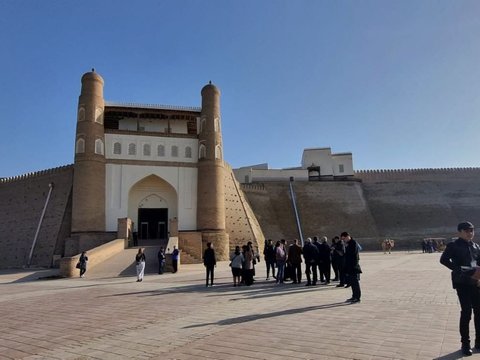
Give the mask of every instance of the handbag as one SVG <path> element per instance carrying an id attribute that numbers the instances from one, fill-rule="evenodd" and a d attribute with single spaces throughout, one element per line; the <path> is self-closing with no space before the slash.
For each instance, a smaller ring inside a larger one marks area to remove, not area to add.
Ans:
<path id="1" fill-rule="evenodd" d="M 76 268 L 79 269 L 81 268 L 81 264 L 79 260 L 76 265 Z"/>

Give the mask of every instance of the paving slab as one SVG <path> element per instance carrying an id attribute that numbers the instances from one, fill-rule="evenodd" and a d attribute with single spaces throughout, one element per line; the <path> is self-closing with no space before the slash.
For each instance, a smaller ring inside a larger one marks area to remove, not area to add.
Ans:
<path id="1" fill-rule="evenodd" d="M 228 262 L 219 263 L 216 270 L 216 287 L 205 287 L 203 265 L 183 265 L 179 274 L 146 275 L 143 282 L 137 283 L 135 277 L 114 277 L 98 271 L 86 274 L 86 278 L 56 279 L 54 270 L 0 271 L 0 359 L 310 359 L 460 359 L 458 329 L 459 307 L 455 293 L 451 287 L 449 271 L 439 264 L 440 253 L 424 254 L 417 252 L 395 252 L 391 254 L 362 252 L 362 302 L 357 304 L 344 303 L 351 295 L 350 289 L 336 288 L 336 283 L 326 286 L 304 287 L 305 283 L 277 285 L 272 281 L 266 281 L 264 262 L 258 264 L 255 284 L 250 287 L 233 287 Z M 474 353 L 473 358 L 480 358 L 480 353 Z"/>

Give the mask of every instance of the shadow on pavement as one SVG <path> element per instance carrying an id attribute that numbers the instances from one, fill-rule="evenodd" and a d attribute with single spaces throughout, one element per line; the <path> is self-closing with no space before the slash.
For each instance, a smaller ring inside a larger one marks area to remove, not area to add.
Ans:
<path id="1" fill-rule="evenodd" d="M 343 302 L 339 303 L 336 303 L 305 307 L 285 310 L 273 312 L 265 314 L 254 314 L 221 320 L 217 322 L 190 325 L 182 328 L 194 328 L 207 326 L 212 325 L 230 325 L 239 323 L 243 323 L 251 321 L 276 317 L 307 312 L 331 308 L 342 306 L 347 306 L 351 304 Z"/>
<path id="2" fill-rule="evenodd" d="M 246 300 L 251 300 L 270 297 L 286 296 L 292 294 L 305 293 L 309 293 L 321 291 L 336 291 L 334 286 L 321 286 L 309 287 L 298 285 L 287 284 L 281 285 L 277 285 L 273 282 L 269 283 L 268 282 L 258 283 L 251 286 L 245 286 L 235 287 L 230 283 L 217 284 L 212 287 L 206 287 L 203 280 L 189 280 L 190 284 L 181 286 L 173 286 L 160 289 L 134 291 L 105 295 L 99 297 L 137 296 L 160 296 L 175 293 L 209 293 L 207 297 L 232 296 L 236 296 L 229 301 Z"/>
<path id="3" fill-rule="evenodd" d="M 437 358 L 434 358 L 434 360 L 452 360 L 461 359 L 464 357 L 461 352 L 460 350 L 453 352 L 449 354 L 447 354 Z"/>
<path id="4" fill-rule="evenodd" d="M 23 270 L 16 269 L 9 271 L 2 271 L 0 274 L 1 275 L 6 277 L 6 281 L 1 281 L 0 285 L 1 284 L 9 284 L 27 282 L 39 280 L 51 280 L 63 278 L 60 275 L 59 269 L 41 269 L 31 270 L 33 269 Z"/>

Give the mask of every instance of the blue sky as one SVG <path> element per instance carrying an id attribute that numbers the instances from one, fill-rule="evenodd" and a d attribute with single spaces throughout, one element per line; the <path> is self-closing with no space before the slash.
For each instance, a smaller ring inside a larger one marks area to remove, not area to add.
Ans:
<path id="1" fill-rule="evenodd" d="M 3 135 L 0 144 L 0 178 L 72 163 L 77 105 L 81 75 L 94 67 L 105 80 L 104 95 L 108 101 L 200 106 L 200 90 L 211 79 L 222 91 L 222 122 L 225 159 L 234 167 L 267 162 L 273 168 L 299 166 L 303 148 L 331 146 L 334 152 L 353 152 L 354 169 L 436 168 L 441 167 L 480 167 L 478 144 L 480 128 L 480 1 L 312 1 L 196 1 L 65 1 L 1 0 L 0 5 L 1 80 L 0 85 L 0 130 Z"/>

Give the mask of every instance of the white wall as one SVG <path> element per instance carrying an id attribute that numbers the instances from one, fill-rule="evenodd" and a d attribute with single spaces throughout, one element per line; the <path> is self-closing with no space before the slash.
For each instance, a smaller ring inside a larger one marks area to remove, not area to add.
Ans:
<path id="1" fill-rule="evenodd" d="M 262 170 L 252 169 L 251 172 L 251 182 L 274 181 L 289 181 L 290 177 L 294 177 L 295 181 L 308 181 L 308 170 L 290 170 L 276 169 Z"/>
<path id="2" fill-rule="evenodd" d="M 105 134 L 105 155 L 107 159 L 119 159 L 140 160 L 185 162 L 198 163 L 198 140 L 190 138 L 182 138 L 155 136 L 127 135 L 113 134 Z M 143 144 L 150 144 L 151 150 L 151 155 L 147 156 L 143 155 Z M 116 142 L 121 143 L 121 154 L 113 154 L 113 147 Z M 136 144 L 136 155 L 128 155 L 128 148 L 131 143 Z M 165 156 L 162 157 L 157 155 L 157 145 L 163 145 L 165 149 Z M 171 149 L 175 144 L 178 148 L 178 157 L 171 157 Z M 185 150 L 188 145 L 191 148 L 192 158 L 185 158 Z"/>
<path id="3" fill-rule="evenodd" d="M 331 150 L 330 148 L 319 148 L 317 149 L 305 149 L 303 153 L 302 160 L 302 168 L 305 169 L 312 166 L 320 166 L 320 176 L 333 176 L 333 164 Z"/>
<path id="4" fill-rule="evenodd" d="M 139 127 L 144 129 L 141 131 L 154 132 L 162 132 L 166 133 L 168 130 L 169 123 L 167 119 L 157 119 L 153 120 L 145 119 L 124 119 L 119 121 L 119 130 L 139 131 Z M 170 120 L 170 127 L 171 133 L 184 134 L 188 134 L 187 120 Z"/>
<path id="5" fill-rule="evenodd" d="M 333 162 L 334 176 L 352 176 L 354 175 L 353 166 L 352 154 L 350 153 L 347 153 L 343 154 L 333 154 L 332 157 Z M 341 163 L 344 167 L 344 172 L 342 173 L 339 172 L 339 166 Z"/>
<path id="6" fill-rule="evenodd" d="M 196 167 L 181 167 L 134 165 L 106 164 L 106 231 L 116 231 L 118 218 L 131 217 L 136 225 L 138 221 L 137 202 L 150 194 L 156 194 L 168 204 L 170 219 L 175 215 L 178 219 L 178 228 L 185 231 L 197 229 L 196 219 L 197 203 L 197 181 L 198 175 Z M 135 193 L 131 196 L 131 189 L 136 184 L 150 175 L 154 175 L 163 180 L 156 184 L 148 182 L 141 189 L 135 188 Z"/>

